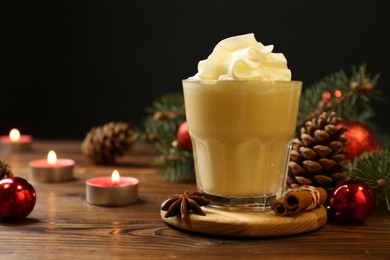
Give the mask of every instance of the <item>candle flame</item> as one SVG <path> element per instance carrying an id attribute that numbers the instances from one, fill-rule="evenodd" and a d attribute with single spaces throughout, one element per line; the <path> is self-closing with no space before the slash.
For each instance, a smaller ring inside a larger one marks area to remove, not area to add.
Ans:
<path id="1" fill-rule="evenodd" d="M 114 170 L 111 177 L 112 183 L 114 185 L 118 185 L 120 180 L 120 175 L 118 171 L 116 170 Z"/>
<path id="2" fill-rule="evenodd" d="M 47 162 L 50 164 L 56 164 L 57 162 L 57 157 L 56 153 L 52 150 L 50 150 L 47 157 Z"/>
<path id="3" fill-rule="evenodd" d="M 20 138 L 20 133 L 18 129 L 15 128 L 11 130 L 9 134 L 9 137 L 11 141 L 18 141 Z"/>

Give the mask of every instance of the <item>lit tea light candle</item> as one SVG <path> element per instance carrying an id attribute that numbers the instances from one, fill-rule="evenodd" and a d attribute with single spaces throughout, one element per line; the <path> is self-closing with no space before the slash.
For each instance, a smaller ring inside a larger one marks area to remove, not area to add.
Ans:
<path id="1" fill-rule="evenodd" d="M 1 149 L 3 149 L 11 151 L 27 151 L 31 149 L 31 145 L 33 140 L 32 136 L 28 135 L 21 135 L 19 130 L 15 128 L 10 131 L 9 135 L 0 136 L 0 145 Z"/>
<path id="2" fill-rule="evenodd" d="M 87 202 L 94 205 L 103 206 L 123 206 L 134 203 L 138 200 L 138 190 L 139 180 L 135 178 L 131 177 L 121 177 L 118 171 L 114 170 L 111 176 L 104 177 L 100 177 L 92 178 L 86 181 L 86 198 Z"/>
<path id="3" fill-rule="evenodd" d="M 48 154 L 47 159 L 43 159 L 35 160 L 29 162 L 29 176 L 30 180 L 41 182 L 58 182 L 69 181 L 74 179 L 73 174 L 74 167 L 75 165 L 75 161 L 70 159 L 58 159 L 56 154 L 52 149 Z"/>

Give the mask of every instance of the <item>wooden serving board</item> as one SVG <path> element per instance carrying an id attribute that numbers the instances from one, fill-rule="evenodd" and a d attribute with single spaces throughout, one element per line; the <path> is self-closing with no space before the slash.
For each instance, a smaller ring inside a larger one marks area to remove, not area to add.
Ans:
<path id="1" fill-rule="evenodd" d="M 207 216 L 193 214 L 189 214 L 184 221 L 178 216 L 165 218 L 165 211 L 160 211 L 161 217 L 166 223 L 181 229 L 205 234 L 240 237 L 265 237 L 282 236 L 298 234 L 316 230 L 323 226 L 326 222 L 327 218 L 327 212 L 323 205 L 312 210 L 302 212 L 288 216 L 276 216 L 273 211 L 263 212 L 248 212 L 224 211 L 209 207 L 202 207 Z"/>

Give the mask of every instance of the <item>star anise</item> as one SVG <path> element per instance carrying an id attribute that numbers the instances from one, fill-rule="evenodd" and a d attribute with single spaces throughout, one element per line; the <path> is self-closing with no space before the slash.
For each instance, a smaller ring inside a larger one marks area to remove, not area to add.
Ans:
<path id="1" fill-rule="evenodd" d="M 198 192 L 194 192 L 190 193 L 186 191 L 184 194 L 176 194 L 167 200 L 161 207 L 162 210 L 167 211 L 165 215 L 166 218 L 174 216 L 180 214 L 182 219 L 185 219 L 191 210 L 194 214 L 202 215 L 206 215 L 201 208 L 203 206 L 208 205 L 211 201 L 204 198 L 203 199 L 204 193 Z"/>

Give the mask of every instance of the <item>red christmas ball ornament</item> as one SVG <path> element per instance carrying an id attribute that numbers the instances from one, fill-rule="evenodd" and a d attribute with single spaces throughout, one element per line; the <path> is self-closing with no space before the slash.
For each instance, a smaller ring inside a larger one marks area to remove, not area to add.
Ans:
<path id="1" fill-rule="evenodd" d="M 20 177 L 13 177 L 11 178 L 7 178 L 0 180 L 0 219 L 7 220 L 18 220 L 26 218 L 30 214 L 34 207 L 36 202 L 36 194 L 35 190 L 31 184 L 26 180 Z"/>
<path id="2" fill-rule="evenodd" d="M 177 139 L 179 147 L 182 149 L 187 150 L 191 150 L 192 148 L 192 144 L 190 136 L 188 130 L 187 122 L 185 121 L 181 123 L 178 129 L 177 135 Z"/>
<path id="3" fill-rule="evenodd" d="M 367 127 L 360 123 L 356 122 L 345 122 L 340 124 L 340 127 L 344 126 L 349 130 L 345 132 L 341 136 L 347 139 L 347 144 L 345 148 L 349 151 L 346 155 L 346 160 L 352 160 L 359 156 L 365 152 L 370 152 L 376 150 L 380 148 L 380 144 L 378 139 L 372 131 L 370 131 Z"/>
<path id="4" fill-rule="evenodd" d="M 366 220 L 373 212 L 375 208 L 376 200 L 373 191 L 369 186 L 362 182 L 352 179 L 350 179 L 345 181 L 340 184 L 331 192 L 329 201 L 329 205 L 327 207 L 328 216 L 341 222 L 354 223 L 360 223 Z"/>

